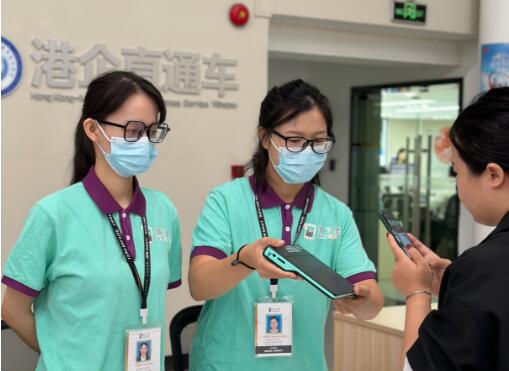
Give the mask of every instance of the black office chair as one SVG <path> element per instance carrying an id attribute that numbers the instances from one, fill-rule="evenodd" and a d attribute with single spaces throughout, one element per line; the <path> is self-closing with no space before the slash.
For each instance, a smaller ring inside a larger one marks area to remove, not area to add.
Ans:
<path id="1" fill-rule="evenodd" d="M 438 217 L 432 218 L 431 225 L 432 234 L 431 237 L 431 248 L 439 255 L 443 258 L 454 260 L 458 255 L 458 246 L 457 242 L 460 204 L 458 193 L 456 192 L 447 199 L 446 207 L 443 219 L 439 219 Z M 449 177 L 455 177 L 456 174 L 451 166 L 449 172 Z"/>
<path id="2" fill-rule="evenodd" d="M 2 371 L 33 371 L 36 367 L 39 356 L 40 355 L 25 344 L 11 328 L 2 320 L 1 323 L 1 365 Z"/>
<path id="3" fill-rule="evenodd" d="M 188 368 L 189 360 L 189 355 L 182 352 L 182 346 L 181 335 L 184 329 L 189 325 L 197 321 L 202 309 L 202 305 L 197 305 L 182 309 L 176 314 L 170 322 L 169 331 L 172 354 L 172 363 L 173 371 L 183 371 Z"/>

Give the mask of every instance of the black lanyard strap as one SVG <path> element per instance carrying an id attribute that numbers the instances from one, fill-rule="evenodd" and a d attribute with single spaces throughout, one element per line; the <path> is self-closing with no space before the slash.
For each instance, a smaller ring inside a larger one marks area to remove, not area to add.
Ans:
<path id="1" fill-rule="evenodd" d="M 144 284 L 142 287 L 140 276 L 128 249 L 127 245 L 115 220 L 112 214 L 107 214 L 109 220 L 124 256 L 129 266 L 134 278 L 136 284 L 140 292 L 141 298 L 141 309 L 144 310 L 147 308 L 147 299 L 150 286 L 151 273 L 150 254 L 149 237 L 146 217 L 142 215 L 142 221 L 144 237 L 144 259 L 145 267 Z"/>
<path id="2" fill-rule="evenodd" d="M 313 185 L 310 185 L 306 196 L 304 208 L 302 210 L 299 220 L 294 240 L 294 244 L 300 235 L 305 222 L 305 220 L 309 211 L 310 200 L 310 196 L 313 189 Z M 262 210 L 257 192 L 254 192 L 256 210 L 262 237 L 268 237 L 268 234 L 266 224 L 264 217 L 263 210 Z M 270 281 L 270 289 L 272 293 L 272 298 L 275 299 L 277 291 L 278 279 L 271 278 Z"/>
<path id="3" fill-rule="evenodd" d="M 299 220 L 294 240 L 294 244 L 300 235 L 306 219 L 308 212 L 309 214 L 310 197 L 313 187 L 311 184 L 306 196 L 304 208 L 302 210 Z M 268 234 L 263 212 L 259 199 L 258 195 L 255 191 L 255 202 L 258 220 L 262 236 L 263 237 L 268 237 Z"/>

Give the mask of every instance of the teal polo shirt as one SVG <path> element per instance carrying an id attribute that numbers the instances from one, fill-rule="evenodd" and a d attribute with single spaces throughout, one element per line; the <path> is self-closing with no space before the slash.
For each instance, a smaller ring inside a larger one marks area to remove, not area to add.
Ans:
<path id="1" fill-rule="evenodd" d="M 351 212 L 346 205 L 320 188 L 309 183 L 304 186 L 293 203 L 285 204 L 269 186 L 264 189 L 255 187 L 253 178 L 241 178 L 225 184 L 211 191 L 202 210 L 193 233 L 193 248 L 191 256 L 206 255 L 221 259 L 234 254 L 242 246 L 262 238 L 255 208 L 254 192 L 258 193 L 270 237 L 278 238 L 301 245 L 337 272 L 353 283 L 376 277 L 374 264 L 367 257 Z M 261 278 L 254 272 L 224 295 L 206 302 L 199 318 L 190 356 L 190 370 L 195 371 L 241 370 L 246 371 L 295 370 L 318 371 L 327 369 L 324 353 L 324 329 L 331 301 L 306 282 L 287 279 L 280 280 L 278 296 L 293 296 L 293 355 L 289 357 L 256 358 L 254 354 L 254 303 L 258 298 L 269 295 L 269 281 Z M 310 209 L 299 239 L 294 242 L 295 233 L 309 187 L 313 187 L 310 196 Z"/>
<path id="2" fill-rule="evenodd" d="M 161 364 L 164 365 L 165 317 L 166 289 L 179 286 L 181 278 L 181 238 L 177 212 L 171 201 L 161 192 L 139 187 L 136 180 L 131 204 L 125 210 L 120 207 L 97 177 L 93 167 L 84 180 L 44 198 L 36 203 L 25 222 L 23 229 L 16 244 L 12 249 L 4 267 L 2 282 L 8 286 L 34 298 L 36 332 L 41 351 L 36 370 L 63 371 L 115 371 L 124 369 L 125 332 L 128 327 L 141 327 L 139 314 L 141 298 L 132 274 L 106 215 L 112 213 L 121 231 L 142 280 L 144 276 L 144 243 L 141 217 L 146 215 L 150 237 L 151 265 L 151 282 L 148 298 L 149 322 L 157 321 L 162 327 L 162 347 Z"/>

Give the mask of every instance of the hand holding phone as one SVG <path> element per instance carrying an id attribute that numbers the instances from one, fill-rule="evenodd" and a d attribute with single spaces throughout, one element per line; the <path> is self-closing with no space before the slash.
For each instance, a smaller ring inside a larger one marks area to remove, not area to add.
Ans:
<path id="1" fill-rule="evenodd" d="M 408 234 L 413 246 L 419 251 L 432 270 L 433 274 L 433 279 L 432 284 L 431 291 L 433 295 L 438 297 L 439 291 L 441 285 L 441 281 L 446 268 L 451 264 L 451 260 L 442 258 L 439 256 L 411 234 Z"/>

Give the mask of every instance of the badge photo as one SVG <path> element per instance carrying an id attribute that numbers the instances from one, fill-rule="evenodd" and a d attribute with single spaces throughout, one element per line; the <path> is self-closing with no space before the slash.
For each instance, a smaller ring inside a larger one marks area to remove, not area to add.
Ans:
<path id="1" fill-rule="evenodd" d="M 126 360 L 125 371 L 161 371 L 161 327 L 155 327 L 153 328 L 147 328 L 128 330 L 126 332 Z"/>
<path id="2" fill-rule="evenodd" d="M 292 356 L 292 303 L 284 301 L 271 301 L 269 302 L 260 302 L 255 305 L 255 353 L 256 357 Z"/>

